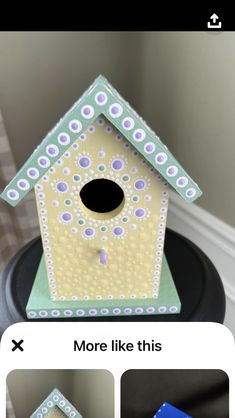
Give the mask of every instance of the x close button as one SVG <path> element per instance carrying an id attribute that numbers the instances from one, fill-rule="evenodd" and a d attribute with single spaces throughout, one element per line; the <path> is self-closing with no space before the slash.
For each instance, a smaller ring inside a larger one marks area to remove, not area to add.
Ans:
<path id="1" fill-rule="evenodd" d="M 21 341 L 17 342 L 14 340 L 12 340 L 13 346 L 12 350 L 13 352 L 19 349 L 19 350 L 23 352 L 24 351 L 24 347 L 23 349 L 22 345 L 24 341 L 25 340 L 19 340 Z"/>

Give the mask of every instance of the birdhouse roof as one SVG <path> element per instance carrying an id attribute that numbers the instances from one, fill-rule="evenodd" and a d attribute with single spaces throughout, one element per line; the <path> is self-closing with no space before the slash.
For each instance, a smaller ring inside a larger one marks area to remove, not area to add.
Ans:
<path id="1" fill-rule="evenodd" d="M 43 175 L 48 171 L 49 167 L 57 161 L 71 145 L 88 127 L 100 114 L 103 114 L 162 176 L 186 201 L 192 202 L 198 198 L 202 193 L 198 186 L 174 157 L 156 134 L 148 127 L 146 123 L 120 95 L 103 76 L 99 76 L 81 97 L 59 121 L 53 129 L 49 132 L 1 194 L 1 198 L 7 201 L 11 206 L 16 206 L 21 200 L 34 186 Z"/>
<path id="2" fill-rule="evenodd" d="M 42 418 L 48 415 L 53 409 L 53 408 L 58 407 L 61 412 L 67 417 L 72 418 L 82 418 L 81 414 L 76 410 L 73 406 L 63 395 L 56 387 L 50 394 L 37 409 L 30 417 L 31 418 L 37 418 L 42 417 Z"/>

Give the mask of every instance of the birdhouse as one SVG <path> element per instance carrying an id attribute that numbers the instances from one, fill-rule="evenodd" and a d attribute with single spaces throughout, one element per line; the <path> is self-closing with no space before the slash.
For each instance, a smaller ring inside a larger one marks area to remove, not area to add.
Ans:
<path id="1" fill-rule="evenodd" d="M 29 418 L 66 418 L 64 417 L 73 418 L 82 418 L 81 414 L 77 411 L 63 395 L 58 389 L 54 389 L 52 392 Z"/>
<path id="2" fill-rule="evenodd" d="M 155 414 L 153 417 L 154 418 L 192 418 L 187 414 L 168 403 L 166 401 Z"/>
<path id="3" fill-rule="evenodd" d="M 200 189 L 157 136 L 108 82 L 103 76 L 99 76 L 90 87 L 48 134 L 0 196 L 14 207 L 34 187 L 43 246 L 43 255 L 27 307 L 28 318 L 64 317 L 155 314 L 162 313 L 178 313 L 180 309 L 180 302 L 164 253 L 164 242 L 170 185 L 187 201 L 192 202 L 201 195 Z"/>

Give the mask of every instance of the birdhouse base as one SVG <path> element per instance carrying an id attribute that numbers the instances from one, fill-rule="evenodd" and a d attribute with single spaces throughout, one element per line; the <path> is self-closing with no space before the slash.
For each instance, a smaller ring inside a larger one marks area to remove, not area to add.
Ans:
<path id="1" fill-rule="evenodd" d="M 26 309 L 26 314 L 29 319 L 63 318 L 76 317 L 95 317 L 144 315 L 169 314 L 180 314 L 181 304 L 165 255 L 163 259 L 159 294 L 158 298 L 138 299 L 108 300 L 88 300 L 66 301 L 53 301 L 50 299 L 45 261 L 43 255 L 36 275 L 34 283 L 28 302 Z"/>

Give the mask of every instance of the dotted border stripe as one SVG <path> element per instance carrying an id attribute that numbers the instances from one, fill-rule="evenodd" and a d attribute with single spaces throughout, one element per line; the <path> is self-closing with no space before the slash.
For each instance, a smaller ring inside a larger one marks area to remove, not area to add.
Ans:
<path id="1" fill-rule="evenodd" d="M 128 300 L 126 306 L 122 306 L 106 307 L 87 308 L 56 309 L 58 308 L 43 310 L 27 310 L 27 317 L 30 319 L 61 318 L 68 317 L 90 317 L 125 316 L 146 315 L 169 314 L 176 314 L 180 313 L 180 307 L 175 305 L 168 306 L 156 304 L 155 300 L 153 299 L 149 306 L 142 306 L 141 301 L 135 306 L 128 306 Z"/>
<path id="2" fill-rule="evenodd" d="M 76 410 L 73 406 L 62 394 L 58 389 L 54 389 L 52 392 L 44 401 L 39 407 L 30 417 L 31 418 L 43 418 L 52 411 L 54 407 L 58 407 L 68 418 L 82 418 L 81 414 Z"/>
<path id="3" fill-rule="evenodd" d="M 47 135 L 2 193 L 0 197 L 15 207 L 27 193 L 33 188 L 36 183 L 48 170 L 52 164 L 60 158 L 71 144 L 72 144 L 102 112 L 106 117 L 145 158 L 168 182 L 186 201 L 192 202 L 198 198 L 202 193 L 200 189 L 157 136 L 147 125 L 144 121 L 119 94 L 108 82 L 104 77 L 99 76 L 90 87 L 57 124 Z"/>

